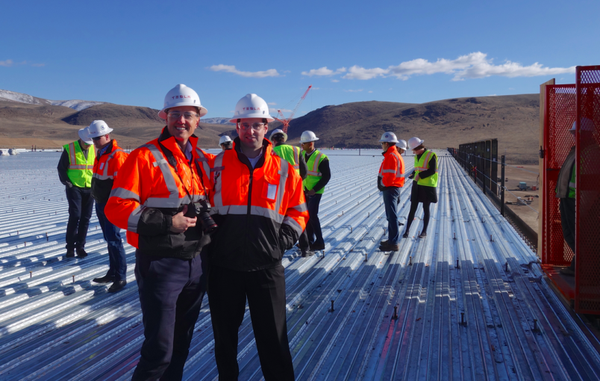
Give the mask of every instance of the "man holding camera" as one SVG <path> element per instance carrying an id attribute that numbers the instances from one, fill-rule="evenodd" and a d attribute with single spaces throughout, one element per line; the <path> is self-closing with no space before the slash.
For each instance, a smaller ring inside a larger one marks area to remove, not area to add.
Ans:
<path id="1" fill-rule="evenodd" d="M 193 134 L 207 110 L 201 106 L 199 97 L 193 89 L 181 84 L 169 91 L 165 97 L 164 106 L 158 115 L 167 122 L 160 136 L 133 151 L 122 166 L 104 211 L 111 222 L 127 231 L 127 241 L 137 249 L 135 273 L 143 316 L 145 340 L 142 345 L 140 359 L 132 379 L 137 380 L 159 379 L 180 380 L 205 290 L 201 256 L 202 248 L 210 242 L 209 230 L 215 226 L 202 226 L 202 218 L 196 213 L 202 213 L 207 217 L 207 191 L 210 187 L 208 157 L 197 145 L 198 138 Z"/>
<path id="2" fill-rule="evenodd" d="M 266 380 L 294 380 L 294 372 L 287 334 L 286 315 L 285 270 L 281 263 L 284 252 L 292 247 L 305 227 L 308 215 L 302 188 L 302 180 L 291 164 L 273 153 L 272 144 L 264 137 L 268 130 L 268 123 L 274 120 L 269 114 L 267 103 L 255 94 L 248 94 L 237 103 L 234 116 L 231 122 L 236 123 L 237 136 L 232 150 L 224 151 L 215 157 L 213 166 L 214 190 L 210 195 L 214 202 L 213 217 L 218 226 L 210 249 L 211 271 L 209 279 L 209 300 L 215 343 L 215 354 L 220 380 L 237 380 L 239 375 L 237 359 L 238 331 L 243 319 L 247 299 L 263 375 Z"/>

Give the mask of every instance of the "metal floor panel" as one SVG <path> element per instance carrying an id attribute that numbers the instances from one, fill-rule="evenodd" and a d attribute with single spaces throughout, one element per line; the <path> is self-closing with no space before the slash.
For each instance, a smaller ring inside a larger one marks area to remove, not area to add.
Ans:
<path id="1" fill-rule="evenodd" d="M 297 380 L 600 380 L 600 359 L 596 341 L 562 304 L 545 282 L 536 256 L 452 158 L 439 150 L 439 203 L 431 205 L 431 218 L 427 238 L 420 239 L 422 208 L 418 210 L 407 239 L 401 239 L 399 252 L 379 252 L 379 241 L 387 236 L 387 225 L 382 198 L 376 187 L 377 172 L 382 159 L 380 151 L 327 151 L 333 177 L 322 198 L 319 214 L 326 243 L 326 251 L 304 259 L 296 247 L 285 254 L 289 338 Z M 127 244 L 127 288 L 116 294 L 106 293 L 108 285 L 94 284 L 90 279 L 104 275 L 108 267 L 108 256 L 95 213 L 91 220 L 86 249 L 90 255 L 84 259 L 65 259 L 64 234 L 68 217 L 66 199 L 55 170 L 59 153 L 26 153 L 0 158 L 0 380 L 129 380 L 138 359 L 143 333 L 134 269 L 135 253 Z M 207 297 L 197 323 L 184 375 L 186 380 L 216 380 L 218 376 L 213 354 L 214 344 Z M 240 380 L 262 380 L 262 376 L 248 312 L 239 330 Z M 400 222 L 407 223 L 411 180 L 406 181 L 399 206 Z M 407 171 L 413 167 L 413 157 L 405 156 Z"/>

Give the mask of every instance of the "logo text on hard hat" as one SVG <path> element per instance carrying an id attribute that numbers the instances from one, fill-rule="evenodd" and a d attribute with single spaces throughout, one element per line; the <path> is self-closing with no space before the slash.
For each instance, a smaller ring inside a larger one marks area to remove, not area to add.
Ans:
<path id="1" fill-rule="evenodd" d="M 191 97 L 190 95 L 175 95 L 177 96 L 173 96 L 172 99 L 188 98 L 192 98 Z"/>
<path id="2" fill-rule="evenodd" d="M 260 107 L 243 107 L 243 110 L 249 110 L 256 111 L 260 111 Z"/>

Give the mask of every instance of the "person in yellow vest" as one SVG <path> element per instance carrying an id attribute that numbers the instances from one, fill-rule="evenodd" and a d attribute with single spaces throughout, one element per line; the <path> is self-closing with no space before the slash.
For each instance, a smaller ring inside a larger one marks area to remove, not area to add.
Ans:
<path id="1" fill-rule="evenodd" d="M 422 203 L 424 212 L 423 225 L 421 232 L 418 237 L 423 238 L 427 236 L 427 232 L 430 216 L 430 204 L 438 201 L 436 188 L 438 183 L 438 162 L 437 155 L 432 151 L 426 149 L 423 144 L 425 142 L 417 137 L 412 137 L 408 142 L 409 147 L 415 155 L 414 164 L 414 171 L 408 177 L 413 179 L 411 194 L 411 206 L 403 238 L 408 238 L 411 225 L 413 221 L 419 203 Z"/>
<path id="2" fill-rule="evenodd" d="M 309 213 L 309 220 L 306 228 L 299 240 L 299 246 L 304 257 L 312 256 L 314 251 L 325 250 L 325 245 L 318 216 L 320 201 L 326 185 L 330 181 L 331 175 L 328 157 L 321 152 L 315 149 L 315 141 L 319 140 L 314 132 L 307 130 L 302 133 L 300 141 L 302 145 L 302 150 L 301 154 L 304 158 L 307 164 L 308 169 L 307 176 L 303 181 L 304 190 Z"/>
<path id="3" fill-rule="evenodd" d="M 60 182 L 66 187 L 66 194 L 69 207 L 69 217 L 65 236 L 67 253 L 66 258 L 74 257 L 76 252 L 78 258 L 85 258 L 87 254 L 84 249 L 88 229 L 93 207 L 93 200 L 91 192 L 91 186 L 95 156 L 92 139 L 88 136 L 87 127 L 78 131 L 79 139 L 63 146 L 63 151 L 57 167 Z"/>
<path id="4" fill-rule="evenodd" d="M 301 148 L 285 144 L 288 138 L 287 134 L 282 129 L 274 129 L 269 137 L 273 144 L 273 151 L 279 156 L 291 164 L 303 180 L 307 177 L 307 165 L 303 155 L 299 154 L 301 153 Z"/>

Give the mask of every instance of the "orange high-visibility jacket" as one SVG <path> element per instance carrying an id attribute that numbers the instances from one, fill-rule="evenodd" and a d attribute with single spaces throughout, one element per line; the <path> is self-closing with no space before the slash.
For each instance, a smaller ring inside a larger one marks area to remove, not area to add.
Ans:
<path id="1" fill-rule="evenodd" d="M 210 247 L 211 265 L 242 271 L 251 271 L 272 268 L 280 264 L 284 252 L 293 246 L 304 229 L 308 220 L 308 212 L 304 196 L 301 177 L 288 162 L 273 153 L 271 144 L 267 139 L 263 140 L 263 153 L 253 169 L 248 159 L 239 149 L 239 137 L 234 140 L 234 149 L 222 152 L 214 158 L 213 170 L 214 192 L 211 192 L 212 216 L 218 226 Z"/>
<path id="2" fill-rule="evenodd" d="M 119 170 L 127 158 L 128 154 L 119 147 L 116 140 L 112 139 L 109 146 L 101 156 L 96 156 L 96 160 L 94 162 L 92 182 L 91 185 L 92 195 L 96 201 L 102 204 L 106 203 L 108 201 L 114 180 Z"/>
<path id="3" fill-rule="evenodd" d="M 183 233 L 175 233 L 170 230 L 173 216 L 182 210 L 183 206 L 206 198 L 206 192 L 211 186 L 207 175 L 210 170 L 208 163 L 209 158 L 201 149 L 196 148 L 197 136 L 190 137 L 189 142 L 193 148 L 191 165 L 175 141 L 165 127 L 160 137 L 132 151 L 119 171 L 108 202 L 105 208 L 106 217 L 115 225 L 127 230 L 127 242 L 139 249 L 140 253 L 160 257 L 192 258 L 199 254 L 201 248 L 210 241 L 209 236 L 204 234 L 198 220 L 197 227 L 188 229 Z"/>
<path id="4" fill-rule="evenodd" d="M 383 154 L 384 158 L 379 170 L 379 176 L 381 179 L 383 186 L 388 187 L 403 187 L 405 180 L 403 176 L 405 168 L 403 158 L 397 150 L 396 146 L 392 146 Z"/>

